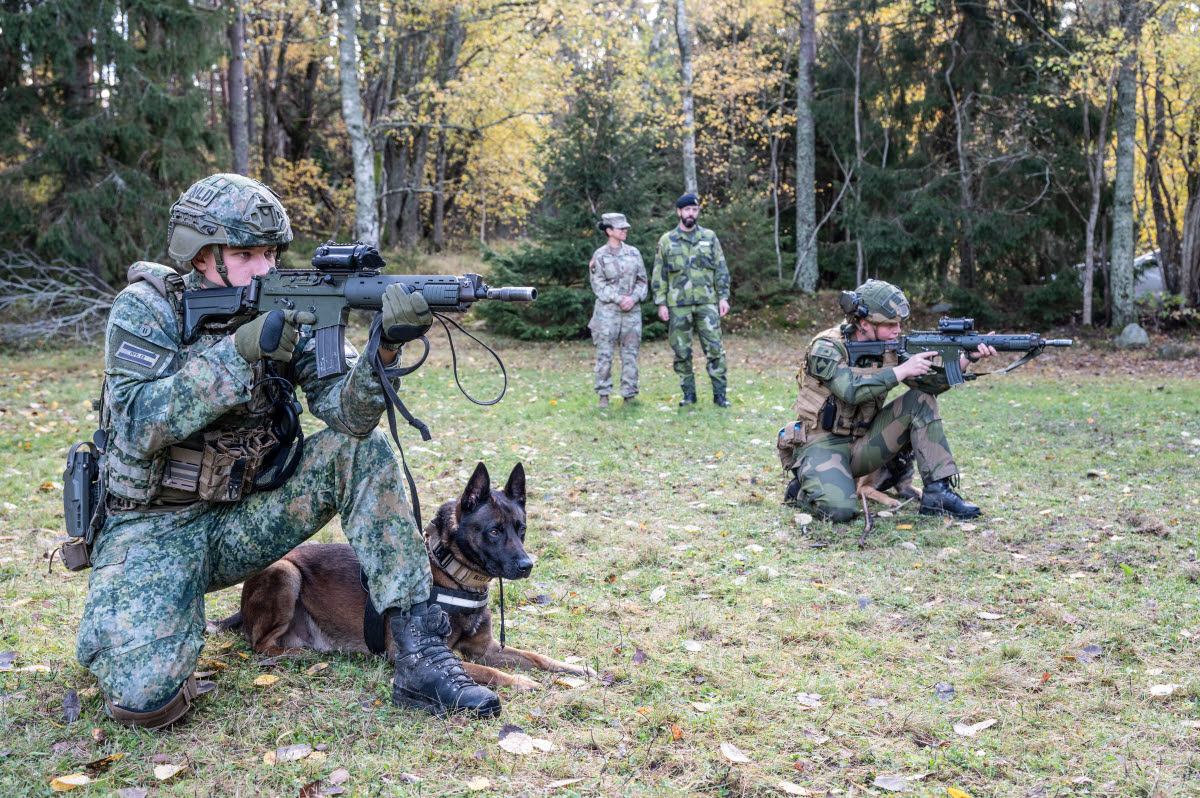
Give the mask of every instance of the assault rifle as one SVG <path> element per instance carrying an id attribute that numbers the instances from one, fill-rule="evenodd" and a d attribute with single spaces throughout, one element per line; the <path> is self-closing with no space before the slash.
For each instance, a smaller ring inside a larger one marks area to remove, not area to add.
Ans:
<path id="1" fill-rule="evenodd" d="M 1072 345 L 1072 339 L 1045 339 L 1038 333 L 1008 335 L 982 334 L 975 332 L 973 318 L 940 318 L 938 331 L 915 331 L 890 342 L 846 342 L 850 363 L 856 366 L 862 357 L 882 357 L 887 351 L 895 351 L 900 363 L 921 352 L 936 351 L 942 360 L 942 366 L 934 366 L 934 372 L 944 372 L 950 387 L 956 386 L 981 376 L 973 373 L 962 374 L 959 359 L 961 354 L 975 352 L 983 343 L 1000 351 L 1025 352 L 1025 356 L 1001 371 L 1008 372 L 1040 355 L 1047 346 L 1064 347 Z"/>
<path id="2" fill-rule="evenodd" d="M 460 275 L 384 275 L 380 273 L 386 263 L 376 249 L 362 243 L 338 244 L 330 242 L 317 248 L 309 269 L 272 269 L 264 275 L 255 276 L 247 286 L 213 288 L 183 292 L 184 339 L 190 342 L 205 324 L 247 319 L 272 310 L 305 310 L 316 313 L 318 321 L 310 327 L 315 331 L 318 378 L 344 374 L 348 369 L 344 355 L 344 335 L 350 309 L 381 310 L 384 290 L 396 282 L 422 294 L 433 312 L 465 312 L 474 302 L 486 299 L 504 301 L 535 301 L 538 289 L 530 287 L 492 288 L 484 284 L 480 275 L 471 273 Z"/>

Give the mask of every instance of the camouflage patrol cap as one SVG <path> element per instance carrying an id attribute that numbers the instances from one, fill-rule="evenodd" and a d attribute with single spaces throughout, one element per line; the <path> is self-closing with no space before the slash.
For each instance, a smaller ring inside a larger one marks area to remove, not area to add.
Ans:
<path id="1" fill-rule="evenodd" d="M 241 247 L 270 246 L 284 246 L 292 240 L 292 231 L 287 213 L 277 195 L 262 182 L 236 174 L 215 174 L 197 182 L 187 189 L 172 207 L 168 229 L 168 254 L 180 262 L 190 262 L 204 245 L 214 244 Z"/>
<path id="2" fill-rule="evenodd" d="M 617 213 L 607 213 L 602 215 L 602 220 L 601 225 L 604 227 L 609 227 L 617 229 L 628 229 L 630 225 L 623 214 Z"/>
<path id="3" fill-rule="evenodd" d="M 864 318 L 873 323 L 899 322 L 907 319 L 910 313 L 909 304 L 902 290 L 892 284 L 879 280 L 869 280 L 855 290 L 860 306 L 866 309 L 866 316 L 859 315 L 860 318 Z"/>

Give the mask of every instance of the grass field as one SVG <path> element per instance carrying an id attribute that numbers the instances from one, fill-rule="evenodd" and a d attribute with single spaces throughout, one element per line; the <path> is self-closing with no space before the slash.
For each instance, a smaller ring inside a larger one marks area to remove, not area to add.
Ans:
<path id="1" fill-rule="evenodd" d="M 47 564 L 61 525 L 60 483 L 65 446 L 89 433 L 100 371 L 94 350 L 0 359 L 0 652 L 0 716 L 0 796 L 45 795 L 57 775 L 91 773 L 76 794 L 181 796 L 414 795 L 804 795 L 1135 796 L 1200 795 L 1197 557 L 1200 384 L 1196 360 L 1167 361 L 1084 346 L 1005 376 L 987 378 L 942 397 L 948 430 L 963 473 L 962 490 L 986 512 L 971 525 L 919 517 L 911 506 L 878 522 L 864 549 L 856 545 L 862 525 L 797 524 L 796 512 L 779 504 L 784 484 L 772 442 L 789 415 L 799 336 L 728 335 L 731 410 L 713 408 L 700 365 L 701 406 L 681 413 L 665 343 L 643 345 L 641 403 L 598 412 L 591 388 L 591 346 L 500 344 L 511 379 L 499 406 L 478 408 L 457 393 L 440 331 L 430 363 L 406 382 L 405 401 L 435 432 L 428 444 L 407 429 L 406 450 L 427 509 L 457 495 L 477 460 L 501 480 L 521 460 L 529 478 L 529 547 L 539 558 L 531 580 L 506 584 L 509 643 L 560 657 L 579 656 L 604 676 L 578 687 L 547 678 L 537 694 L 505 693 L 500 721 L 437 720 L 389 706 L 390 668 L 379 659 L 315 654 L 261 668 L 242 638 L 227 632 L 210 638 L 202 665 L 220 689 L 169 734 L 124 729 L 105 719 L 92 677 L 74 660 L 74 637 L 88 578 Z M 499 386 L 494 364 L 476 348 L 459 352 L 467 389 L 484 398 Z M 499 747 L 501 724 L 516 725 L 553 748 L 520 755 Z M 209 595 L 208 618 L 219 619 L 237 608 L 236 589 Z M 82 716 L 67 724 L 62 699 L 72 687 L 83 697 Z M 166 781 L 154 775 L 164 765 L 185 766 Z M 119 754 L 124 757 L 88 771 L 85 764 Z"/>

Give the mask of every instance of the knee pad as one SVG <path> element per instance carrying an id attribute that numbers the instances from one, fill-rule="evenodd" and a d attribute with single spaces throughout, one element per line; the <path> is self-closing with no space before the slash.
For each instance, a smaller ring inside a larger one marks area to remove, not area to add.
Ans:
<path id="1" fill-rule="evenodd" d="M 111 718 L 122 725 L 135 726 L 151 729 L 158 729 L 176 722 L 186 714 L 198 696 L 215 688 L 210 681 L 203 684 L 208 688 L 203 690 L 193 675 L 189 676 L 169 699 L 158 706 L 147 710 L 135 710 L 115 704 L 105 695 L 106 710 Z"/>

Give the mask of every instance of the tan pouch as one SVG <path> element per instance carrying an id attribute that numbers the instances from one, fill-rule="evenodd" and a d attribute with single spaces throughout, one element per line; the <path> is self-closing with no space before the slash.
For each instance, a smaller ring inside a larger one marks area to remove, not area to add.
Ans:
<path id="1" fill-rule="evenodd" d="M 253 485 L 266 457 L 278 441 L 267 429 L 257 428 L 246 430 L 225 430 L 205 434 L 205 444 L 200 465 L 197 489 L 200 500 L 215 502 L 236 502 L 253 492 Z"/>
<path id="2" fill-rule="evenodd" d="M 798 451 L 805 444 L 807 437 L 804 422 L 797 421 L 781 429 L 777 437 L 776 447 L 781 466 L 785 471 L 793 468 Z"/>

